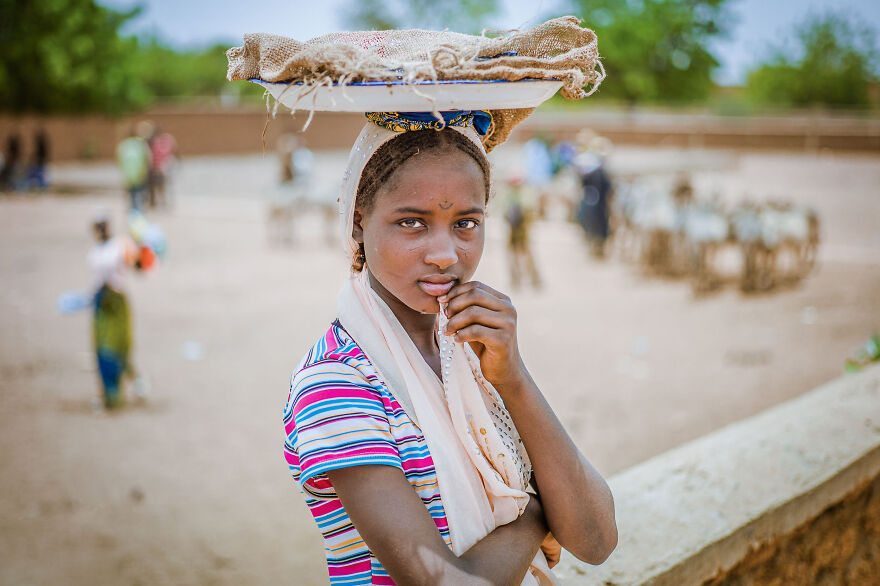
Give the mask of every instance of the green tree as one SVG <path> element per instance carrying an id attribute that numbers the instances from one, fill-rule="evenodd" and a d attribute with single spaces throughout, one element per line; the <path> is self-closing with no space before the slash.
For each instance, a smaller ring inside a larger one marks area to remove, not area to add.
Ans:
<path id="1" fill-rule="evenodd" d="M 874 32 L 835 14 L 811 16 L 795 30 L 795 47 L 788 50 L 776 48 L 772 57 L 768 61 L 750 72 L 747 79 L 747 92 L 755 102 L 791 106 L 835 106 L 862 107 L 869 103 L 868 88 L 870 83 L 877 78 L 877 57 Z"/>
<path id="2" fill-rule="evenodd" d="M 350 0 L 346 24 L 353 29 L 380 30 L 417 28 L 431 30 L 441 30 L 446 28 L 458 32 L 479 34 L 485 26 L 486 20 L 498 13 L 498 0 Z"/>
<path id="3" fill-rule="evenodd" d="M 155 39 L 141 41 L 134 59 L 133 68 L 150 96 L 157 99 L 214 96 L 219 95 L 230 86 L 225 76 L 227 65 L 225 52 L 229 45 L 215 45 L 202 50 L 178 51 L 164 45 Z M 262 90 L 254 86 L 257 94 L 261 96 Z"/>
<path id="4" fill-rule="evenodd" d="M 124 23 L 138 14 L 139 9 L 123 12 L 113 10 L 96 4 L 94 0 L 3 0 L 0 4 L 0 110 L 12 112 L 99 112 L 119 113 L 147 102 L 149 94 L 139 80 L 132 65 L 138 47 L 136 39 L 119 37 L 119 29 Z"/>
<path id="5" fill-rule="evenodd" d="M 679 102 L 704 99 L 714 86 L 711 73 L 719 64 L 708 48 L 708 43 L 712 37 L 725 33 L 724 26 L 728 21 L 724 8 L 725 0 L 571 0 L 571 7 L 587 26 L 597 32 L 600 52 L 608 77 L 599 90 L 598 96 L 632 102 Z"/>

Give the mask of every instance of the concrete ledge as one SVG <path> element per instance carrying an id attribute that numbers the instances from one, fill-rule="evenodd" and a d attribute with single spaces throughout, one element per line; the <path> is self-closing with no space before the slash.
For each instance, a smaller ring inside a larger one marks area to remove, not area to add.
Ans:
<path id="1" fill-rule="evenodd" d="M 629 584 L 700 584 L 717 579 L 755 552 L 787 536 L 855 492 L 862 491 L 880 476 L 880 366 L 858 374 L 844 376 L 793 400 L 681 446 L 615 476 L 610 482 L 615 497 L 620 538 L 618 548 L 605 564 L 596 568 L 567 555 L 556 569 L 564 584 L 624 585 Z"/>

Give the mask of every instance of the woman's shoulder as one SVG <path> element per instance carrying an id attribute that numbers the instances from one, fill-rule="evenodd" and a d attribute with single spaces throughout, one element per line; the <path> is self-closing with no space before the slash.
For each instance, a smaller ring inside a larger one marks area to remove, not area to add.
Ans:
<path id="1" fill-rule="evenodd" d="M 359 370 L 367 360 L 363 352 L 337 320 L 332 323 L 328 329 L 308 351 L 297 366 L 294 372 L 294 378 L 303 371 L 320 370 L 324 367 L 328 366 L 332 367 L 336 364 L 344 365 Z"/>
<path id="2" fill-rule="evenodd" d="M 374 393 L 385 386 L 379 381 L 377 372 L 358 345 L 336 320 L 314 345 L 308 351 L 294 370 L 291 380 L 291 391 L 294 396 L 310 389 L 336 389 L 340 391 L 353 386 L 372 389 Z"/>
<path id="3" fill-rule="evenodd" d="M 301 423 L 312 416 L 322 419 L 350 411 L 386 419 L 391 399 L 373 366 L 351 337 L 337 321 L 333 324 L 305 355 L 293 373 L 285 409 L 285 421 L 295 417 Z"/>

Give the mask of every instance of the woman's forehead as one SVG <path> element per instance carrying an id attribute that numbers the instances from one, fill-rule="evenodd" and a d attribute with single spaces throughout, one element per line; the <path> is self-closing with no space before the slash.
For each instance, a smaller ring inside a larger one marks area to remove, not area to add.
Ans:
<path id="1" fill-rule="evenodd" d="M 422 153 L 408 160 L 390 176 L 388 182 L 377 193 L 376 203 L 384 208 L 394 208 L 402 206 L 444 206 L 448 209 L 450 204 L 459 207 L 484 207 L 486 197 L 483 173 L 478 164 L 466 154 L 453 151 L 451 156 L 441 156 L 431 157 L 426 153 Z"/>

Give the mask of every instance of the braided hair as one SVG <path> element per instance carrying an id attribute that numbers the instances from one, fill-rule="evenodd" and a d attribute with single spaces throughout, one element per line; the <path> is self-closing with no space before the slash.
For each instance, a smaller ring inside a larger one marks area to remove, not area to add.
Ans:
<path id="1" fill-rule="evenodd" d="M 385 184 L 402 164 L 419 153 L 433 150 L 443 152 L 458 150 L 470 156 L 479 166 L 483 174 L 486 197 L 488 201 L 491 183 L 490 165 L 485 153 L 469 139 L 457 131 L 450 128 L 439 130 L 428 129 L 403 132 L 380 146 L 369 159 L 361 175 L 358 185 L 355 205 L 365 210 L 371 210 L 380 187 Z M 356 272 L 361 272 L 365 263 L 365 254 L 362 242 L 352 262 L 352 269 Z"/>

